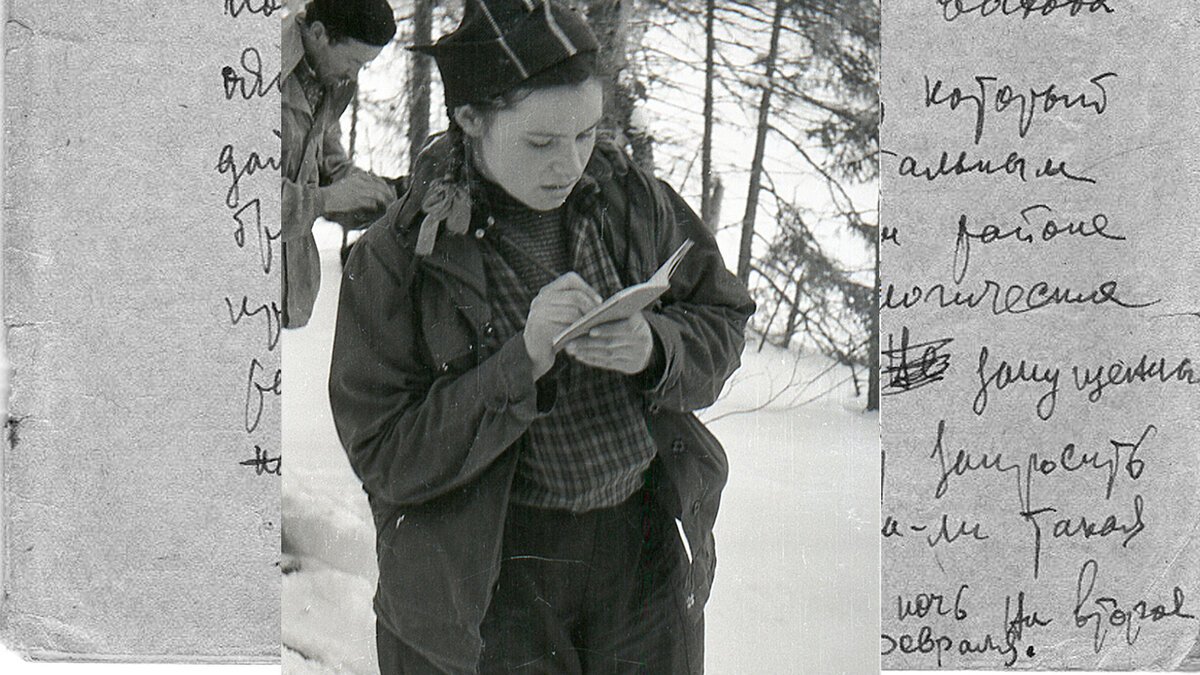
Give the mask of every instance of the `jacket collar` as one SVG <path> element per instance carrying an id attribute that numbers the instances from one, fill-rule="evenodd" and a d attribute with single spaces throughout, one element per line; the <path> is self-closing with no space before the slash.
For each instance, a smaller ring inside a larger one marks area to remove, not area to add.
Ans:
<path id="1" fill-rule="evenodd" d="M 421 263 L 453 277 L 470 287 L 480 297 L 487 297 L 487 284 L 480 250 L 473 238 L 473 231 L 482 225 L 481 220 L 486 216 L 473 209 L 471 226 L 466 235 L 455 235 L 440 227 L 431 255 L 417 258 Z M 434 137 L 419 154 L 413 169 L 409 188 L 402 201 L 396 223 L 400 230 L 419 228 L 422 220 L 421 205 L 430 186 L 445 173 L 445 167 L 450 147 L 449 138 L 443 133 Z M 567 202 L 568 212 L 585 212 L 593 208 L 603 183 L 611 179 L 615 172 L 627 168 L 614 165 L 622 157 L 615 149 L 610 152 L 599 141 L 579 182 Z"/>
<path id="2" fill-rule="evenodd" d="M 304 53 L 303 43 L 301 38 L 300 13 L 295 13 L 284 17 L 282 22 L 281 51 L 281 66 L 282 72 L 281 81 L 288 79 L 303 57 Z"/>
<path id="3" fill-rule="evenodd" d="M 452 235 L 442 232 L 430 256 L 418 259 L 427 266 L 440 271 L 460 281 L 468 287 L 480 298 L 487 298 L 487 283 L 481 250 L 469 236 Z M 472 304 L 461 296 L 454 299 L 460 307 L 468 307 Z M 473 228 L 480 225 L 473 214 Z"/>

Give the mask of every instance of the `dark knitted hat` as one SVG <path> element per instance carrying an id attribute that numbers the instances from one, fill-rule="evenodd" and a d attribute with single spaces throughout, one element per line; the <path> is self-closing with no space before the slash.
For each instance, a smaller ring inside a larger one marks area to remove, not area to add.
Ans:
<path id="1" fill-rule="evenodd" d="M 385 46 L 390 42 L 396 31 L 394 15 L 388 0 L 309 0 L 305 9 L 306 22 L 320 21 L 329 30 L 338 35 L 354 39 L 375 46 Z"/>
<path id="2" fill-rule="evenodd" d="M 410 50 L 433 56 L 441 73 L 447 105 L 452 108 L 462 104 L 484 102 L 515 87 L 531 77 L 580 53 L 598 51 L 600 45 L 581 14 L 550 0 L 467 0 L 463 19 L 458 28 L 431 45 L 413 45 Z"/>

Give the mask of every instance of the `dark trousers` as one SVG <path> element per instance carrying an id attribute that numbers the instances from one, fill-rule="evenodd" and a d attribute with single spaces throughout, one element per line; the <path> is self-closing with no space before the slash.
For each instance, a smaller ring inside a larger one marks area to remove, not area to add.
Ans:
<path id="1" fill-rule="evenodd" d="M 641 491 L 619 506 L 580 514 L 512 505 L 506 523 L 499 580 L 481 629 L 484 644 L 479 675 L 521 674 L 558 675 L 692 675 L 702 672 L 702 626 L 690 624 L 679 599 L 687 564 L 674 520 L 651 504 L 648 492 Z M 426 661 L 380 626 L 377 636 L 381 673 L 388 675 L 436 672 Z"/>

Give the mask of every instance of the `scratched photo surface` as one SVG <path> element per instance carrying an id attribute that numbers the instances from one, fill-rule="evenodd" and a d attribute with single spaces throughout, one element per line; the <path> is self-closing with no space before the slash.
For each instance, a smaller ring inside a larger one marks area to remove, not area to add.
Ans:
<path id="1" fill-rule="evenodd" d="M 1196 5 L 1189 2 L 1130 3 L 1107 0 L 1019 3 L 938 0 L 889 3 L 883 17 L 884 64 L 882 288 L 883 448 L 883 570 L 881 647 L 884 669 L 1195 669 L 1200 618 L 1200 435 L 1200 260 L 1195 214 L 1200 201 L 1197 46 L 1200 32 Z"/>
<path id="2" fill-rule="evenodd" d="M 741 364 L 714 405 L 698 413 L 729 455 L 729 474 L 715 528 L 718 567 L 705 612 L 705 665 L 708 673 L 877 672 L 879 486 L 878 417 L 871 404 L 877 213 L 878 1 L 866 0 L 812 7 L 790 3 L 717 4 L 713 19 L 714 48 L 711 171 L 704 178 L 705 4 L 595 1 L 573 3 L 587 10 L 602 44 L 621 46 L 608 54 L 620 74 L 605 124 L 624 135 L 631 153 L 711 220 L 727 268 L 737 271 L 744 220 L 753 222 L 744 268 L 758 309 L 750 321 Z M 292 673 L 375 673 L 376 532 L 361 482 L 352 470 L 335 430 L 327 387 L 344 252 L 379 213 L 320 217 L 311 228 L 320 258 L 320 286 L 308 325 L 283 331 L 281 342 L 287 379 L 283 404 L 283 670 Z M 403 46 L 435 39 L 458 24 L 463 2 L 392 1 L 398 34 L 358 76 L 359 89 L 340 120 L 340 147 L 357 168 L 404 185 L 415 147 L 447 126 L 439 75 L 431 60 L 416 60 Z M 753 161 L 761 124 L 762 161 Z"/>
<path id="3" fill-rule="evenodd" d="M 278 330 L 269 310 L 278 297 L 279 271 L 266 267 L 259 248 L 278 228 L 277 165 L 257 160 L 275 155 L 278 102 L 268 79 L 259 90 L 226 77 L 234 68 L 278 71 L 278 22 L 264 17 L 263 3 L 49 3 L 17 0 L 5 7 L 4 318 L 11 377 L 3 468 L 3 634 L 6 645 L 32 659 L 51 660 L 270 662 L 279 659 L 279 479 L 273 458 L 279 457 Z"/>

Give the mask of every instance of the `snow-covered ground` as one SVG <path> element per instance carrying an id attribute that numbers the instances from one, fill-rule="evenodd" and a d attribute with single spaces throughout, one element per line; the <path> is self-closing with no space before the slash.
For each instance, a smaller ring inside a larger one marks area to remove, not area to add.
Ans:
<path id="1" fill-rule="evenodd" d="M 768 346 L 760 352 L 750 344 L 721 401 L 701 415 L 726 447 L 732 469 L 717 524 L 718 572 L 706 614 L 706 672 L 712 675 L 877 673 L 878 581 L 878 415 L 860 413 L 863 398 L 856 399 L 845 368 L 837 367 L 805 386 L 830 365 L 823 357 L 799 357 Z M 364 494 L 348 466 L 334 432 L 325 391 L 339 274 L 336 250 L 341 238 L 336 226 L 319 225 L 324 279 L 311 325 L 283 336 L 283 359 L 287 379 L 283 399 L 283 439 L 286 458 L 283 485 L 283 672 L 287 674 L 375 673 L 374 622 L 370 603 L 376 579 L 372 526 Z"/>

